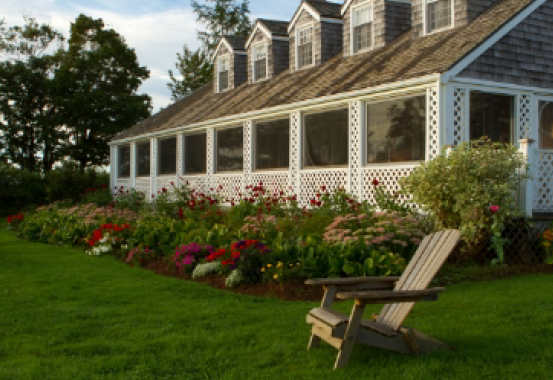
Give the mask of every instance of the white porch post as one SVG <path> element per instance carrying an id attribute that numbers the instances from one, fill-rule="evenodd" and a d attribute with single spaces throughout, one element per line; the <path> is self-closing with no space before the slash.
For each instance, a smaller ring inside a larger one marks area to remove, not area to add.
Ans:
<path id="1" fill-rule="evenodd" d="M 215 159 L 215 129 L 211 127 L 207 129 L 206 134 L 207 145 L 206 150 L 206 158 L 207 162 L 206 167 L 206 184 L 205 186 L 207 190 L 212 187 L 215 183 L 214 178 L 216 160 Z"/>
<path id="2" fill-rule="evenodd" d="M 182 182 L 181 178 L 184 174 L 184 148 L 185 150 L 184 143 L 184 136 L 181 132 L 177 136 L 177 176 L 175 183 L 175 187 L 179 188 L 181 186 L 181 182 Z"/>
<path id="3" fill-rule="evenodd" d="M 360 200 L 362 199 L 362 188 L 363 190 L 362 175 L 363 157 L 365 157 L 364 150 L 365 144 L 363 140 L 364 132 L 363 134 L 364 118 L 364 111 L 363 102 L 359 101 L 354 101 L 349 103 L 349 155 L 348 186 L 347 191 Z"/>
<path id="4" fill-rule="evenodd" d="M 298 202 L 300 202 L 301 196 L 301 190 L 300 173 L 302 165 L 302 132 L 301 113 L 297 112 L 290 115 L 290 159 L 289 168 L 290 166 L 289 183 L 292 191 L 297 197 Z"/>
<path id="5" fill-rule="evenodd" d="M 136 163 L 137 159 L 136 152 L 137 154 L 136 145 L 138 145 L 134 142 L 133 141 L 130 145 L 130 188 L 136 188 L 136 177 L 137 167 Z"/>
<path id="6" fill-rule="evenodd" d="M 533 184 L 533 180 L 528 180 L 520 183 L 520 194 L 519 198 L 520 202 L 520 206 L 523 211 L 528 217 L 532 217 L 533 211 L 534 191 Z M 535 163 L 535 159 L 533 153 L 532 145 L 535 141 L 531 139 L 523 139 L 519 140 L 520 150 L 524 157 L 526 162 L 530 164 L 531 166 L 529 171 L 532 171 L 532 167 Z M 523 168 L 520 172 L 521 175 L 529 173 Z"/>
<path id="7" fill-rule="evenodd" d="M 253 147 L 253 122 L 250 120 L 244 122 L 244 131 L 243 136 L 244 140 L 243 157 L 243 171 L 244 181 L 242 186 L 244 191 L 247 185 L 252 184 L 253 158 L 253 153 L 252 155 Z"/>
<path id="8" fill-rule="evenodd" d="M 115 192 L 115 187 L 117 184 L 117 172 L 118 148 L 115 144 L 110 147 L 110 186 L 112 194 L 116 193 Z"/>
<path id="9" fill-rule="evenodd" d="M 151 199 L 151 195 L 156 195 L 157 193 L 156 179 L 157 175 L 157 157 L 158 139 L 153 137 L 150 141 L 151 146 L 150 153 L 151 151 L 150 160 L 151 167 L 150 172 L 150 194 L 149 198 Z"/>
<path id="10" fill-rule="evenodd" d="M 441 89 L 439 85 L 438 86 L 427 88 L 427 146 L 426 161 L 429 161 L 437 157 L 440 153 L 440 102 L 440 98 Z"/>

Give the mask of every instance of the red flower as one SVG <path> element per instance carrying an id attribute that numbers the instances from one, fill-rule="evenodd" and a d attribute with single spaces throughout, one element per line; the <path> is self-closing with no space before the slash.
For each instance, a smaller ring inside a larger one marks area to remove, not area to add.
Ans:
<path id="1" fill-rule="evenodd" d="M 378 179 L 375 178 L 371 183 L 372 185 L 376 187 L 377 185 L 378 187 L 379 183 Z"/>
<path id="2" fill-rule="evenodd" d="M 326 190 L 326 186 L 324 185 L 321 186 L 322 191 L 325 191 Z"/>
<path id="3" fill-rule="evenodd" d="M 490 209 L 492 213 L 497 213 L 500 209 L 500 207 L 498 206 L 491 206 Z"/>

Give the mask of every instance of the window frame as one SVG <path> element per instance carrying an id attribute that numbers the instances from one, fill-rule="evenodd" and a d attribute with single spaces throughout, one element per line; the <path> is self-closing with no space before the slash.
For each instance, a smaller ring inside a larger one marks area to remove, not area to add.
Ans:
<path id="1" fill-rule="evenodd" d="M 296 70 L 306 69 L 315 66 L 315 52 L 314 45 L 315 29 L 314 22 L 310 22 L 297 27 L 295 33 L 295 64 Z M 311 64 L 305 65 L 299 68 L 299 51 L 300 31 L 304 30 L 306 29 L 311 29 L 311 40 L 312 60 Z"/>
<path id="2" fill-rule="evenodd" d="M 145 140 L 141 141 L 137 141 L 136 144 L 135 151 L 136 153 L 134 159 L 135 170 L 135 174 L 136 178 L 150 178 L 152 174 L 152 169 L 151 171 L 152 165 L 151 159 L 152 157 L 151 144 L 151 140 Z M 147 175 L 139 175 L 138 168 L 139 168 L 138 164 L 139 154 L 138 156 L 139 145 L 143 145 L 141 144 L 149 144 L 150 148 L 149 169 L 149 174 Z"/>
<path id="3" fill-rule="evenodd" d="M 429 35 L 451 29 L 455 28 L 455 7 L 454 0 L 448 0 L 450 4 L 451 18 L 451 24 L 448 26 L 439 28 L 429 31 L 429 19 L 430 21 L 429 15 L 428 8 L 430 4 L 438 2 L 443 0 L 424 0 L 423 15 L 423 36 Z"/>
<path id="4" fill-rule="evenodd" d="M 121 145 L 117 145 L 117 165 L 116 170 L 117 174 L 117 178 L 126 179 L 130 179 L 132 175 L 132 148 L 131 144 L 125 144 Z M 128 176 L 122 176 L 121 173 L 121 148 L 128 148 L 129 150 L 129 172 Z"/>
<path id="5" fill-rule="evenodd" d="M 495 95 L 508 96 L 512 98 L 512 108 L 513 106 L 511 117 L 512 117 L 510 129 L 510 133 L 511 144 L 515 145 L 518 144 L 517 135 L 517 104 L 516 104 L 518 92 L 503 91 L 499 89 L 495 89 L 475 87 L 467 87 L 468 95 L 467 120 L 468 124 L 467 130 L 466 130 L 468 141 L 470 141 L 471 129 L 472 126 L 470 122 L 472 106 L 471 108 L 471 92 L 477 92 Z"/>
<path id="6" fill-rule="evenodd" d="M 214 129 L 214 149 L 213 160 L 214 168 L 213 175 L 224 174 L 233 174 L 238 175 L 243 174 L 245 169 L 243 161 L 241 170 L 229 171 L 228 170 L 224 171 L 218 171 L 218 147 L 219 149 L 218 142 L 218 132 L 231 129 L 235 129 L 242 128 L 243 133 L 242 148 L 242 162 L 244 158 L 244 147 L 245 143 L 244 138 L 244 125 L 230 125 L 228 126 L 220 127 Z M 207 165 L 206 168 L 207 170 Z"/>
<path id="7" fill-rule="evenodd" d="M 352 55 L 361 53 L 369 51 L 374 49 L 375 40 L 374 31 L 374 8 L 372 0 L 371 2 L 364 2 L 350 7 L 350 54 Z M 363 8 L 365 7 L 369 8 L 370 19 L 371 29 L 371 42 L 369 47 L 356 51 L 355 46 L 355 12 L 359 8 Z"/>
<path id="8" fill-rule="evenodd" d="M 542 151 L 553 152 L 553 149 L 541 148 L 539 147 L 542 142 L 540 136 L 541 113 L 540 103 L 544 102 L 553 104 L 553 97 L 545 96 L 536 96 L 537 116 L 537 131 L 531 131 L 530 139 L 537 141 L 537 150 Z"/>
<path id="9" fill-rule="evenodd" d="M 253 45 L 252 50 L 252 82 L 255 83 L 263 81 L 269 79 L 269 71 L 268 54 L 268 43 L 265 41 Z M 261 46 L 265 48 L 265 77 L 261 79 L 257 78 L 256 65 L 256 50 Z"/>
<path id="10" fill-rule="evenodd" d="M 231 54 L 224 54 L 217 58 L 217 87 L 218 93 L 228 91 L 230 88 L 230 58 Z M 223 91 L 220 87 L 220 76 L 221 72 L 223 72 L 221 69 L 221 61 L 223 61 L 224 60 L 228 61 L 227 62 L 227 86 Z"/>
<path id="11" fill-rule="evenodd" d="M 168 136 L 164 136 L 157 139 L 156 154 L 156 177 L 173 177 L 179 175 L 178 170 L 179 172 L 178 163 L 178 148 L 179 150 L 178 137 L 175 135 Z M 161 162 L 160 145 L 163 140 L 168 140 L 171 139 L 175 139 L 176 156 L 175 159 L 175 173 L 161 174 L 160 168 Z"/>
<path id="12" fill-rule="evenodd" d="M 350 162 L 349 150 L 351 145 L 351 113 L 348 104 L 344 104 L 340 106 L 334 106 L 330 108 L 326 109 L 319 109 L 307 112 L 301 112 L 301 134 L 300 147 L 301 151 L 300 160 L 301 164 L 300 166 L 300 170 L 305 170 L 309 171 L 316 170 L 339 169 L 349 168 Z M 336 165 L 314 166 L 305 166 L 305 157 L 307 150 L 305 149 L 306 135 L 306 124 L 305 120 L 306 116 L 324 113 L 341 110 L 345 110 L 344 109 L 348 111 L 348 135 L 347 137 L 348 145 L 346 149 L 348 153 L 348 162 L 345 164 Z"/>
<path id="13" fill-rule="evenodd" d="M 290 158 L 288 167 L 275 168 L 265 169 L 258 169 L 257 166 L 256 155 L 257 157 L 257 125 L 259 124 L 283 120 L 287 120 L 289 129 L 289 139 L 288 143 L 289 149 L 289 156 L 291 151 L 290 147 L 290 143 L 292 138 L 292 127 L 289 115 L 286 117 L 278 117 L 278 116 L 270 118 L 257 120 L 253 123 L 252 130 L 252 142 L 251 155 L 252 163 L 251 161 L 252 171 L 257 173 L 272 172 L 289 172 L 291 166 L 291 162 Z"/>
<path id="14" fill-rule="evenodd" d="M 368 131 L 367 108 L 369 105 L 374 104 L 396 101 L 418 97 L 428 97 L 426 92 L 417 93 L 388 98 L 378 99 L 376 101 L 366 100 L 362 101 L 363 109 L 363 126 L 361 146 L 362 146 L 363 167 L 383 167 L 398 166 L 402 167 L 409 166 L 418 166 L 427 161 L 428 147 L 428 99 L 426 99 L 425 114 L 425 131 L 424 136 L 425 140 L 424 149 L 424 158 L 421 160 L 405 161 L 378 163 L 368 163 Z"/>
<path id="15" fill-rule="evenodd" d="M 185 178 L 187 176 L 191 177 L 195 177 L 206 176 L 208 172 L 208 168 L 207 161 L 208 157 L 207 140 L 207 130 L 202 130 L 200 131 L 192 132 L 190 133 L 182 134 L 182 144 L 181 148 L 182 156 L 181 160 L 182 170 L 182 174 Z M 198 135 L 205 134 L 206 136 L 205 155 L 206 153 L 206 167 L 205 172 L 198 172 L 186 173 L 186 138 L 190 136 Z"/>

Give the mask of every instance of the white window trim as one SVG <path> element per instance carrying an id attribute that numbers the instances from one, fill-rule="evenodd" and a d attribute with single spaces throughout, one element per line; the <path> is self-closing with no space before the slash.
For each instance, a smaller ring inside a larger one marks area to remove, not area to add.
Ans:
<path id="1" fill-rule="evenodd" d="M 432 32 L 428 32 L 428 17 L 427 13 L 428 5 L 435 2 L 439 1 L 441 0 L 423 0 L 423 36 L 430 35 L 454 28 L 455 26 L 455 7 L 454 0 L 450 0 L 451 16 L 451 25 L 447 27 L 443 27 L 438 29 L 433 30 Z"/>
<path id="2" fill-rule="evenodd" d="M 535 132 L 531 132 L 531 138 L 537 142 L 536 146 L 539 151 L 553 152 L 553 149 L 538 148 L 540 143 L 541 143 L 540 138 L 540 130 L 541 114 L 541 110 L 539 106 L 540 103 L 543 102 L 553 103 L 553 97 L 549 96 L 536 96 L 535 98 L 537 109 L 536 120 L 534 124 L 536 125 Z"/>
<path id="3" fill-rule="evenodd" d="M 229 78 L 230 76 L 230 54 L 226 54 L 217 58 L 217 91 L 218 93 L 222 92 L 220 88 L 220 84 L 219 77 L 221 71 L 220 68 L 220 61 L 223 59 L 227 59 L 229 67 L 228 68 Z M 222 91 L 228 91 L 230 88 L 230 77 L 228 80 L 228 84 L 227 88 Z"/>
<path id="4" fill-rule="evenodd" d="M 315 43 L 314 45 L 315 37 L 315 27 L 313 21 L 302 25 L 295 29 L 295 71 L 310 68 L 315 66 Z M 305 29 L 309 29 L 307 28 L 312 28 L 311 45 L 312 43 L 312 62 L 310 65 L 306 65 L 300 68 L 299 67 L 299 57 L 298 53 L 299 47 L 299 31 Z"/>
<path id="5" fill-rule="evenodd" d="M 350 54 L 352 55 L 361 53 L 369 51 L 374 49 L 375 40 L 374 31 L 374 10 L 373 1 L 369 1 L 371 2 L 366 2 L 351 6 L 350 11 Z M 354 10 L 358 8 L 362 8 L 363 7 L 370 7 L 371 21 L 371 47 L 359 50 L 360 51 L 355 52 L 354 41 Z"/>
<path id="6" fill-rule="evenodd" d="M 252 83 L 255 83 L 264 81 L 269 79 L 269 47 L 267 42 L 263 41 L 253 45 L 252 52 Z M 255 61 L 256 55 L 256 50 L 259 46 L 263 46 L 265 47 L 266 59 L 265 57 L 266 63 L 266 75 L 264 79 L 257 80 L 256 77 L 256 72 L 255 67 L 256 59 Z"/>

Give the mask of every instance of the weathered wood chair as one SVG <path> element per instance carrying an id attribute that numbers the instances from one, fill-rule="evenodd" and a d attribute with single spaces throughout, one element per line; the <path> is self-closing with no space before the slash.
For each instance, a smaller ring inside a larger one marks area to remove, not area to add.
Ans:
<path id="1" fill-rule="evenodd" d="M 434 301 L 438 299 L 438 293 L 445 291 L 444 288 L 426 289 L 460 239 L 460 233 L 456 230 L 445 230 L 428 236 L 424 239 L 401 277 L 367 277 L 306 280 L 306 284 L 325 286 L 325 291 L 321 306 L 310 311 L 307 316 L 307 323 L 312 324 L 312 333 L 308 349 L 316 348 L 322 339 L 339 350 L 334 369 L 347 365 L 355 341 L 361 343 L 409 354 L 427 353 L 439 349 L 451 347 L 415 330 L 402 327 L 403 322 L 417 301 Z M 355 299 L 354 307 L 349 317 L 330 308 L 335 298 L 339 300 Z M 366 304 L 385 304 L 379 315 L 371 320 L 362 320 L 364 310 Z"/>

